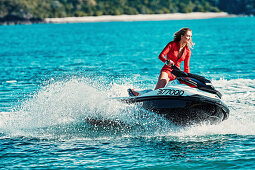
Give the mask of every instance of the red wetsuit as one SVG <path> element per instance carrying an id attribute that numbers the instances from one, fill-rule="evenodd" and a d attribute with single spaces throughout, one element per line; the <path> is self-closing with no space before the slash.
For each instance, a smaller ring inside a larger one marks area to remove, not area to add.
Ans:
<path id="1" fill-rule="evenodd" d="M 180 47 L 180 43 L 178 42 L 170 41 L 172 42 L 169 42 L 160 54 L 159 57 L 160 60 L 165 63 L 167 59 L 168 60 L 172 60 L 175 64 L 176 66 L 180 68 L 181 62 L 184 61 L 184 72 L 189 73 L 190 71 L 189 64 L 191 53 L 191 52 L 187 45 L 185 46 L 183 50 L 183 54 L 178 58 L 179 51 Z M 171 66 L 167 66 L 166 63 L 161 70 L 161 72 L 163 71 L 167 73 L 169 77 L 170 81 L 175 79 L 175 76 L 170 72 L 172 71 Z M 165 58 L 166 54 L 168 56 Z"/>

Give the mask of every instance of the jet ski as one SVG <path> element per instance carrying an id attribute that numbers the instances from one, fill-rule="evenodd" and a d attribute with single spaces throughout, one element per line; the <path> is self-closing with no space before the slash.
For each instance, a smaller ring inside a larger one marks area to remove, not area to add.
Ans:
<path id="1" fill-rule="evenodd" d="M 217 124 L 229 118 L 229 109 L 225 103 L 221 100 L 222 94 L 213 87 L 211 81 L 202 76 L 181 71 L 178 67 L 172 65 L 172 74 L 176 76 L 175 80 L 171 81 L 163 88 L 155 90 L 149 89 L 150 90 L 135 91 L 128 88 L 129 97 L 118 98 L 120 101 L 125 102 L 131 104 L 136 104 L 140 105 L 145 109 L 156 113 L 163 116 L 177 125 L 188 125 L 200 123 Z"/>

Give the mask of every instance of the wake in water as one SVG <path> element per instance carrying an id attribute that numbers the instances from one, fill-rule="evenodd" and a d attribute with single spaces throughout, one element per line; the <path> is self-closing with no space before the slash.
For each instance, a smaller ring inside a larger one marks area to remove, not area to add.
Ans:
<path id="1" fill-rule="evenodd" d="M 107 137 L 126 136 L 193 136 L 221 134 L 230 134 L 253 135 L 255 134 L 252 128 L 255 124 L 255 117 L 254 113 L 255 107 L 255 80 L 239 79 L 238 81 L 234 80 L 216 80 L 212 83 L 223 93 L 223 99 L 230 108 L 230 115 L 228 120 L 223 122 L 218 125 L 196 125 L 185 128 L 177 127 L 167 120 L 154 113 L 149 112 L 143 109 L 138 105 L 130 105 L 118 102 L 109 98 L 116 96 L 128 96 L 126 89 L 130 87 L 131 83 L 121 84 L 113 83 L 109 85 L 103 85 L 84 78 L 82 79 L 74 78 L 67 81 L 54 82 L 45 86 L 30 98 L 22 102 L 11 112 L 0 113 L 0 125 L 1 133 L 13 135 L 49 137 L 66 137 L 70 138 L 74 137 L 97 138 Z"/>
<path id="2" fill-rule="evenodd" d="M 3 113 L 1 115 L 0 129 L 5 133 L 20 135 L 32 135 L 49 133 L 53 133 L 53 135 L 62 135 L 77 134 L 90 137 L 91 136 L 86 134 L 92 134 L 99 129 L 104 130 L 110 127 L 122 131 L 128 131 L 132 128 L 137 126 L 144 127 L 150 126 L 165 127 L 161 125 L 166 123 L 164 119 L 150 113 L 146 114 L 140 110 L 140 107 L 121 103 L 115 100 L 110 100 L 110 97 L 117 94 L 123 93 L 123 89 L 127 95 L 126 88 L 125 90 L 120 86 L 121 90 L 115 88 L 119 85 L 115 84 L 111 87 L 103 91 L 98 89 L 100 88 L 101 84 L 92 83 L 89 79 L 77 79 L 75 78 L 68 81 L 64 81 L 51 83 L 40 90 L 29 99 L 23 102 L 17 107 L 13 109 L 13 112 Z M 102 127 L 97 127 L 101 123 Z M 97 86 L 94 88 L 90 86 Z M 102 122 L 95 122 L 99 120 Z M 96 126 L 96 129 L 92 129 Z"/>

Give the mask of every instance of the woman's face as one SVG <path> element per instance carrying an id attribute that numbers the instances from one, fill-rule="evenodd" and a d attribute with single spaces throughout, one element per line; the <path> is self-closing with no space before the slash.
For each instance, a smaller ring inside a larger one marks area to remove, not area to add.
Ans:
<path id="1" fill-rule="evenodd" d="M 192 32 L 191 31 L 187 31 L 186 34 L 181 36 L 181 40 L 185 43 L 190 43 L 191 41 L 192 36 Z"/>

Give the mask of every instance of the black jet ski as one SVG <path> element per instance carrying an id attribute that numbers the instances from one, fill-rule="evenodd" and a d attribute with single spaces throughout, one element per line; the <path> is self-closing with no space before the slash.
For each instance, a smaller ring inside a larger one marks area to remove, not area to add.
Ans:
<path id="1" fill-rule="evenodd" d="M 129 97 L 118 98 L 122 101 L 131 104 L 139 104 L 145 109 L 154 112 L 163 116 L 178 125 L 188 125 L 192 124 L 203 123 L 216 124 L 227 119 L 229 115 L 229 109 L 226 104 L 221 101 L 222 94 L 214 88 L 210 80 L 198 75 L 183 72 L 177 66 L 172 66 L 173 71 L 172 72 L 176 77 L 176 79 L 168 83 L 166 87 L 155 90 L 151 90 L 135 91 L 128 88 Z"/>

